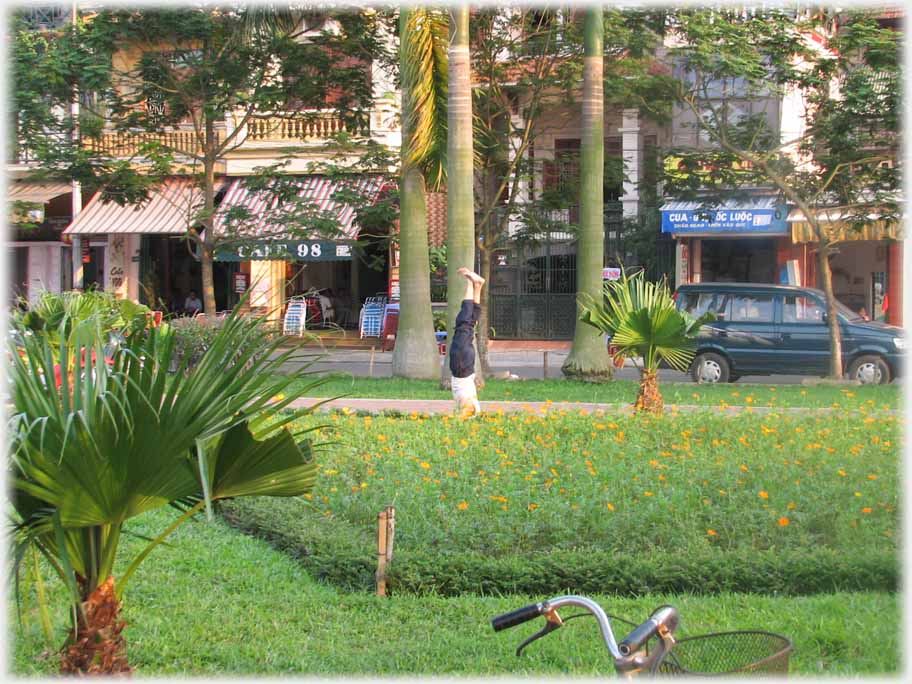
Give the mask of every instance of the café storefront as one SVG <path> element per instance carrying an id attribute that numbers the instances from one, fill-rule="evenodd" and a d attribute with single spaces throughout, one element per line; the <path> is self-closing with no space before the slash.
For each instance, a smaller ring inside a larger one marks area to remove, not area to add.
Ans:
<path id="1" fill-rule="evenodd" d="M 245 226 L 246 239 L 227 241 L 216 250 L 215 261 L 235 264 L 237 270 L 232 283 L 233 295 L 239 298 L 250 289 L 248 306 L 267 315 L 276 322 L 280 320 L 287 304 L 291 298 L 322 295 L 332 300 L 334 314 L 332 322 L 343 327 L 356 326 L 361 302 L 377 290 L 386 290 L 388 274 L 388 247 L 381 236 L 361 235 L 351 206 L 335 199 L 341 181 L 319 176 L 300 176 L 298 180 L 298 199 L 311 206 L 317 223 L 331 217 L 336 238 L 330 239 L 315 233 L 302 237 L 281 231 L 282 212 L 294 211 L 290 205 L 265 204 L 262 196 L 248 190 L 242 178 L 233 179 L 220 205 L 220 216 L 226 216 L 233 208 L 244 207 L 252 218 Z M 383 186 L 376 180 L 365 176 L 344 181 L 369 200 L 376 200 Z M 215 230 L 224 231 L 224 224 L 217 217 Z"/>

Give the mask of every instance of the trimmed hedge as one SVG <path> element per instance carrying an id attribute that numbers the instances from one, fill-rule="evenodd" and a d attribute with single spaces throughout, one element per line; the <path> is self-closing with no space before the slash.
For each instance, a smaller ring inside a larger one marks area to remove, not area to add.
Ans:
<path id="1" fill-rule="evenodd" d="M 851 556 L 829 549 L 815 549 L 743 553 L 721 552 L 676 554 L 657 552 L 632 555 L 592 551 L 571 551 L 519 556 L 493 556 L 475 553 L 444 553 L 403 549 L 397 552 L 390 567 L 388 587 L 392 591 L 450 596 L 465 594 L 495 595 L 519 593 L 536 595 L 557 594 L 565 592 L 634 595 L 650 593 L 679 593 L 708 594 L 720 592 L 759 593 L 775 595 L 803 595 L 841 591 L 897 591 L 899 575 L 896 553 L 890 552 Z M 315 578 L 347 590 L 371 590 L 374 585 L 376 562 L 373 536 L 337 518 L 297 517 L 284 516 L 280 500 L 249 500 L 223 503 L 222 514 L 232 526 L 262 539 L 300 561 Z"/>

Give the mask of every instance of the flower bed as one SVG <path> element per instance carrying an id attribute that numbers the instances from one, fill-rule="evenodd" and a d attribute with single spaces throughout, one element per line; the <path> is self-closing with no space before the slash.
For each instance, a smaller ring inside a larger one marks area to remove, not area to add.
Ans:
<path id="1" fill-rule="evenodd" d="M 743 415 L 733 418 L 708 413 L 651 418 L 549 411 L 540 414 L 487 415 L 472 421 L 417 415 L 395 418 L 334 414 L 310 419 L 330 422 L 323 437 L 348 445 L 318 455 L 321 477 L 310 500 L 232 503 L 225 511 L 238 526 L 259 532 L 300 557 L 319 575 L 335 581 L 348 576 L 347 584 L 369 584 L 373 566 L 375 516 L 386 504 L 395 504 L 397 524 L 392 588 L 460 594 L 474 582 L 488 591 L 539 591 L 543 587 L 573 587 L 583 582 L 620 591 L 749 589 L 753 573 L 757 590 L 805 593 L 851 587 L 896 586 L 897 477 L 900 437 L 898 418 L 863 414 L 846 421 L 819 415 Z"/>

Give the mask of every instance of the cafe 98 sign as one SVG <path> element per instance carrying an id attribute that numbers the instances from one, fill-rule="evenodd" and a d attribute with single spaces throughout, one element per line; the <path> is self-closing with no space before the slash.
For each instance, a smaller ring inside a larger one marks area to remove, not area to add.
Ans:
<path id="1" fill-rule="evenodd" d="M 352 246 L 348 244 L 342 244 L 326 241 L 284 241 L 277 240 L 249 242 L 230 249 L 218 249 L 216 255 L 216 260 L 221 261 L 282 260 L 309 261 L 323 261 L 350 260 L 352 255 Z"/>

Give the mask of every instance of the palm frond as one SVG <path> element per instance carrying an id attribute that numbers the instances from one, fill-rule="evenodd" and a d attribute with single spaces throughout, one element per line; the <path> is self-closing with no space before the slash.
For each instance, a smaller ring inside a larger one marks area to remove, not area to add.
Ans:
<path id="1" fill-rule="evenodd" d="M 409 9 L 403 8 L 400 21 L 400 69 L 404 103 L 403 114 L 404 146 L 402 154 L 403 164 L 421 167 L 430 186 L 436 191 L 445 180 L 446 158 L 448 61 L 447 55 L 448 33 L 448 18 L 444 11 L 415 7 Z"/>

